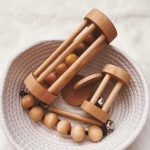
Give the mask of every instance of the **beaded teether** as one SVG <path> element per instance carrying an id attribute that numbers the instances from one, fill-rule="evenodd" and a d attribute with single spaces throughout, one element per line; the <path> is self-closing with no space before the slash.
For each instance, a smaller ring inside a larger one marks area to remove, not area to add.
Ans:
<path id="1" fill-rule="evenodd" d="M 106 123 L 107 122 L 109 117 L 107 112 L 115 99 L 120 90 L 124 84 L 128 84 L 130 79 L 130 75 L 123 69 L 117 66 L 109 64 L 106 64 L 102 70 L 102 75 L 103 73 L 104 77 L 102 81 L 94 94 L 90 101 L 85 100 L 82 104 L 81 107 L 82 109 L 100 121 L 104 123 Z M 102 108 L 100 108 L 97 106 L 96 105 L 97 102 L 102 95 L 105 89 L 108 84 L 108 82 L 112 79 L 113 81 L 117 81 L 117 82 L 112 90 L 110 94 L 103 105 Z"/>
<path id="2" fill-rule="evenodd" d="M 103 13 L 96 9 L 92 9 L 85 17 L 84 20 L 74 33 L 57 48 L 39 68 L 34 71 L 26 78 L 24 82 L 29 91 L 38 99 L 42 101 L 47 104 L 49 104 L 53 102 L 56 98 L 58 94 L 70 81 L 86 64 L 90 61 L 107 45 L 117 36 L 117 33 L 115 28 L 111 21 L 106 17 Z"/>

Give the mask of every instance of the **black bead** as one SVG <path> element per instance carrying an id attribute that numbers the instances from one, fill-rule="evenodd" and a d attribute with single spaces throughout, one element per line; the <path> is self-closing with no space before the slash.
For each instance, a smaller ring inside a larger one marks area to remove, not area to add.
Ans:
<path id="1" fill-rule="evenodd" d="M 22 97 L 27 95 L 29 94 L 24 91 L 20 91 L 19 95 Z"/>
<path id="2" fill-rule="evenodd" d="M 50 107 L 48 105 L 42 102 L 41 103 L 40 101 L 39 106 L 45 110 L 46 111 L 48 111 L 48 107 Z"/>
<path id="3" fill-rule="evenodd" d="M 103 124 L 99 127 L 102 129 L 104 137 L 105 136 L 107 136 L 107 129 L 105 125 L 106 124 Z"/>
<path id="4" fill-rule="evenodd" d="M 88 130 L 85 130 L 85 135 L 88 135 Z"/>

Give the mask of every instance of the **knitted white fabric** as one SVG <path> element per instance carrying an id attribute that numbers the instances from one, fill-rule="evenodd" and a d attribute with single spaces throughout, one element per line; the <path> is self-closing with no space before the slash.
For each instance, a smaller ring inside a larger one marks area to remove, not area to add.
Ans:
<path id="1" fill-rule="evenodd" d="M 131 76 L 131 81 L 129 86 L 122 89 L 117 98 L 110 111 L 110 119 L 115 122 L 115 131 L 109 135 L 100 142 L 96 143 L 93 143 L 87 140 L 85 142 L 78 144 L 72 141 L 72 139 L 64 137 L 58 135 L 56 131 L 48 129 L 41 123 L 35 123 L 30 120 L 25 112 L 20 105 L 20 101 L 19 92 L 25 88 L 23 82 L 27 75 L 36 68 L 50 55 L 52 51 L 56 49 L 60 43 L 60 41 L 47 41 L 36 45 L 32 47 L 24 52 L 20 54 L 12 61 L 3 65 L 3 71 L 1 76 L 0 111 L 0 121 L 2 125 L 3 129 L 9 140 L 16 149 L 21 150 L 21 149 L 28 150 L 47 150 L 51 149 L 56 150 L 62 149 L 60 150 L 82 150 L 87 149 L 98 150 L 96 149 L 102 150 L 123 149 L 129 145 L 137 136 L 140 132 L 146 120 L 148 112 L 149 104 L 149 97 L 147 85 L 144 78 L 142 74 L 138 68 L 132 60 L 123 54 L 115 48 L 110 46 L 104 50 L 86 66 L 82 69 L 81 74 L 86 75 L 100 71 L 105 64 L 109 63 L 120 66 L 127 70 Z M 60 95 L 57 100 L 52 104 L 65 110 L 74 112 L 83 115 L 87 114 L 78 107 L 74 107 L 67 105 L 62 99 Z M 105 96 L 109 93 L 110 89 L 108 89 Z"/>

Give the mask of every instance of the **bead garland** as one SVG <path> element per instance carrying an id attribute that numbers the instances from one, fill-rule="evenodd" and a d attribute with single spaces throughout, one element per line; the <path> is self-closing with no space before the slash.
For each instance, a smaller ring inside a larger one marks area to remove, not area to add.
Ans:
<path id="1" fill-rule="evenodd" d="M 25 95 L 22 99 L 21 104 L 24 109 L 28 111 L 29 111 L 28 114 L 30 119 L 35 122 L 42 121 L 45 126 L 50 129 L 55 128 L 56 128 L 57 132 L 62 135 L 70 135 L 72 139 L 76 142 L 83 142 L 87 134 L 89 140 L 93 142 L 97 142 L 102 140 L 101 139 L 106 135 L 106 127 L 102 126 L 91 125 L 88 129 L 86 129 L 80 125 L 71 126 L 71 123 L 67 120 L 59 120 L 58 115 L 54 113 L 50 112 L 47 112 L 47 108 L 45 104 L 41 103 L 32 103 L 36 101 L 36 99 L 31 95 L 29 95 L 25 94 Z"/>

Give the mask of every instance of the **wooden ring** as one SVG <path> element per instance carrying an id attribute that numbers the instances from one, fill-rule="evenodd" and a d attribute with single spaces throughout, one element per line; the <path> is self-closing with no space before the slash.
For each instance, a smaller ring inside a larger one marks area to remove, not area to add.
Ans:
<path id="1" fill-rule="evenodd" d="M 92 74 L 84 78 L 77 82 L 74 86 L 74 90 L 77 90 L 83 87 L 94 84 L 102 79 L 103 77 L 101 73 L 96 73 Z"/>
<path id="2" fill-rule="evenodd" d="M 121 81 L 127 85 L 128 85 L 129 82 L 131 77 L 130 77 L 129 73 L 125 70 L 117 66 L 110 64 L 106 64 L 102 70 L 102 74 L 110 74 L 113 78 Z"/>
<path id="3" fill-rule="evenodd" d="M 53 102 L 56 98 L 58 96 L 54 95 L 48 91 L 49 90 L 37 82 L 32 73 L 30 74 L 29 75 L 25 80 L 24 83 L 28 90 L 38 99 L 47 104 L 49 104 Z"/>

